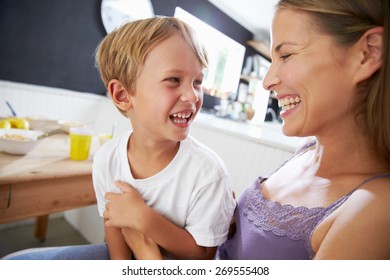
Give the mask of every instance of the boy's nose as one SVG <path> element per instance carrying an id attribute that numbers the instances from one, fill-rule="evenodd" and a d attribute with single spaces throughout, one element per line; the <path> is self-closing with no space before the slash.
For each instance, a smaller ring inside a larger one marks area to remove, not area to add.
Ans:
<path id="1" fill-rule="evenodd" d="M 196 103 L 199 99 L 199 94 L 201 93 L 193 88 L 188 89 L 188 88 L 184 90 L 183 91 L 181 97 L 181 101 L 183 102 Z"/>

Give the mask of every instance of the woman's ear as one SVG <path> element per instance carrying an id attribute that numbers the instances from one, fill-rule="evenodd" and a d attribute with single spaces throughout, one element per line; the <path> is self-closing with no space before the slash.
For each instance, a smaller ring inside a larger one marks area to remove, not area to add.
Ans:
<path id="1" fill-rule="evenodd" d="M 129 93 L 120 81 L 116 79 L 112 79 L 108 84 L 108 91 L 115 105 L 116 106 L 123 111 L 128 111 L 131 107 L 131 100 L 129 97 Z"/>
<path id="2" fill-rule="evenodd" d="M 368 78 L 376 72 L 380 68 L 382 64 L 383 42 L 383 27 L 374 27 L 376 28 L 369 29 L 361 38 L 359 42 L 359 51 L 361 59 L 359 67 L 358 76 L 359 82 Z"/>

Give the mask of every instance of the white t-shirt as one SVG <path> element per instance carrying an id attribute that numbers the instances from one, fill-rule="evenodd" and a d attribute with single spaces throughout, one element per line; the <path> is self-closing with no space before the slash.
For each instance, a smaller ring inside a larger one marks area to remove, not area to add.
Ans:
<path id="1" fill-rule="evenodd" d="M 227 238 L 227 234 L 236 204 L 232 196 L 231 179 L 223 162 L 216 153 L 190 136 L 181 142 L 178 152 L 172 161 L 160 172 L 148 178 L 142 179 L 134 179 L 131 173 L 127 155 L 127 145 L 131 133 L 127 132 L 104 144 L 95 155 L 93 169 L 93 180 L 97 201 L 99 213 L 102 217 L 106 202 L 104 195 L 108 192 L 121 192 L 113 183 L 118 180 L 128 183 L 140 193 L 147 204 L 178 226 L 186 229 L 193 237 L 199 246 L 212 247 L 222 244 Z"/>

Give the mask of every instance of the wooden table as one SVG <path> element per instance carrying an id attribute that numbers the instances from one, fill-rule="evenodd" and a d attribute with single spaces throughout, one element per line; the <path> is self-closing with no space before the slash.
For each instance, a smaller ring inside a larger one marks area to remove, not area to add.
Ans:
<path id="1" fill-rule="evenodd" d="M 10 155 L 0 151 L 0 224 L 16 221 L 28 218 L 37 217 L 35 229 L 35 237 L 41 241 L 45 239 L 48 217 L 49 214 L 94 204 L 96 203 L 92 180 L 92 160 L 93 148 L 90 157 L 87 161 L 74 161 L 69 159 L 69 135 L 64 133 L 51 136 L 41 140 L 37 147 L 26 155 L 22 156 Z"/>

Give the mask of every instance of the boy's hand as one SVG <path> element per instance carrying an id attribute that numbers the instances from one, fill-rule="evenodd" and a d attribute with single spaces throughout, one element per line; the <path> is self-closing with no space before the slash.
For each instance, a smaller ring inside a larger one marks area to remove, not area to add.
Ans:
<path id="1" fill-rule="evenodd" d="M 133 228 L 137 229 L 141 222 L 145 209 L 149 208 L 144 201 L 139 193 L 133 188 L 129 185 L 125 183 L 119 182 L 115 182 L 116 186 L 121 189 L 124 193 L 108 193 L 104 196 L 108 201 L 106 204 L 106 209 L 102 216 L 105 218 L 105 225 L 124 228 L 124 227 Z"/>

